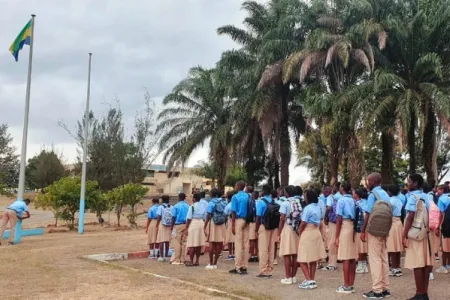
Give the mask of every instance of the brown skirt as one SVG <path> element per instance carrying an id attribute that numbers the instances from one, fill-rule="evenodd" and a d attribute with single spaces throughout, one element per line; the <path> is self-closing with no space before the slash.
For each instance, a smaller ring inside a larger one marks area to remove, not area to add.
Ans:
<path id="1" fill-rule="evenodd" d="M 446 238 L 442 237 L 442 251 L 445 252 L 450 252 L 450 238 Z"/>
<path id="2" fill-rule="evenodd" d="M 321 234 L 318 226 L 312 224 L 308 224 L 305 229 L 302 233 L 300 237 L 299 245 L 298 250 L 298 256 L 297 261 L 301 263 L 306 263 L 315 262 L 320 260 L 326 258 L 325 246 L 322 240 Z"/>
<path id="3" fill-rule="evenodd" d="M 436 236 L 435 232 L 431 231 L 430 231 L 429 235 L 431 244 L 432 253 L 435 254 L 439 252 L 441 245 L 441 240 L 440 236 Z"/>
<path id="4" fill-rule="evenodd" d="M 300 239 L 297 233 L 293 230 L 291 226 L 285 224 L 282 231 L 280 238 L 280 245 L 279 256 L 282 257 L 286 255 L 297 255 L 298 250 L 299 240 Z"/>
<path id="5" fill-rule="evenodd" d="M 343 220 L 340 233 L 339 239 L 338 256 L 338 260 L 350 260 L 358 258 L 358 254 L 356 240 L 356 234 L 354 237 L 354 228 L 352 220 Z"/>
<path id="6" fill-rule="evenodd" d="M 359 233 L 358 232 L 355 238 L 356 244 L 357 244 L 358 254 L 367 254 L 368 252 L 368 245 L 367 241 L 365 242 L 364 243 L 361 239 L 361 234 Z"/>
<path id="7" fill-rule="evenodd" d="M 208 242 L 223 243 L 225 239 L 226 232 L 225 225 L 215 225 L 212 220 L 209 223 L 209 227 L 207 233 L 208 233 L 207 240 Z"/>
<path id="8" fill-rule="evenodd" d="M 159 225 L 157 237 L 157 243 L 166 242 L 170 242 L 171 238 L 171 233 L 170 226 L 165 226 L 160 223 Z"/>
<path id="9" fill-rule="evenodd" d="M 147 244 L 150 245 L 156 243 L 157 226 L 156 228 L 157 220 L 155 219 L 153 219 L 150 224 L 148 229 L 147 236 Z"/>
<path id="10" fill-rule="evenodd" d="M 188 248 L 195 247 L 200 247 L 206 245 L 204 230 L 203 231 L 204 221 L 201 219 L 192 219 L 188 229 L 187 246 Z"/>
<path id="11" fill-rule="evenodd" d="M 257 239 L 256 232 L 256 223 L 249 223 L 249 240 L 255 240 Z"/>
<path id="12" fill-rule="evenodd" d="M 393 219 L 392 226 L 389 233 L 387 240 L 387 251 L 390 253 L 401 252 L 405 251 L 402 243 L 402 238 L 403 226 L 399 217 L 394 217 Z"/>
<path id="13" fill-rule="evenodd" d="M 232 224 L 231 220 L 229 220 L 226 226 L 226 232 L 224 244 L 233 243 L 235 242 L 235 236 L 232 232 Z"/>
<path id="14" fill-rule="evenodd" d="M 435 258 L 434 260 L 434 255 L 430 252 L 430 248 L 428 242 L 428 238 L 426 237 L 422 241 L 418 241 L 410 239 L 408 239 L 405 258 L 404 268 L 410 269 L 421 268 L 428 266 L 434 266 Z"/>

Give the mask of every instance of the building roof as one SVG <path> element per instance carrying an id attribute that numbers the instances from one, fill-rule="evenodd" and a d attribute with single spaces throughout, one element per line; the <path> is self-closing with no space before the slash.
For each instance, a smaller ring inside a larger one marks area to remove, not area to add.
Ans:
<path id="1" fill-rule="evenodd" d="M 153 164 L 151 165 L 147 165 L 143 167 L 143 169 L 148 170 L 150 170 L 160 172 L 167 172 L 168 170 L 168 169 L 167 165 L 157 165 Z"/>

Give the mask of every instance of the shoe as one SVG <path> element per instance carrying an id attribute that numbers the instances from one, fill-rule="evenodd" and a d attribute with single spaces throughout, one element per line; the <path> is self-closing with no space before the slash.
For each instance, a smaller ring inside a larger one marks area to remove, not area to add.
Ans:
<path id="1" fill-rule="evenodd" d="M 205 270 L 213 270 L 214 269 L 212 265 L 208 264 L 209 265 L 205 266 Z"/>
<path id="2" fill-rule="evenodd" d="M 390 268 L 389 271 L 389 276 L 392 277 L 394 276 L 394 269 Z"/>
<path id="3" fill-rule="evenodd" d="M 350 289 L 351 289 L 351 293 L 355 293 L 356 292 L 354 286 L 351 286 Z"/>
<path id="4" fill-rule="evenodd" d="M 234 257 L 231 255 L 230 255 L 224 260 L 231 261 L 229 260 L 234 260 Z"/>
<path id="5" fill-rule="evenodd" d="M 260 274 L 255 277 L 257 278 L 262 278 L 267 279 L 272 277 L 272 275 L 268 275 Z"/>
<path id="6" fill-rule="evenodd" d="M 241 269 L 233 269 L 228 272 L 231 274 L 241 274 Z"/>
<path id="7" fill-rule="evenodd" d="M 438 261 L 440 261 L 440 257 L 439 256 L 435 256 L 435 260 Z"/>
<path id="8" fill-rule="evenodd" d="M 426 300 L 430 299 L 428 297 L 428 295 L 419 295 L 417 294 L 413 297 L 406 300 Z"/>
<path id="9" fill-rule="evenodd" d="M 436 270 L 436 273 L 447 274 L 449 273 L 447 268 L 443 266 L 442 266 Z"/>
<path id="10" fill-rule="evenodd" d="M 164 258 L 160 257 L 160 259 L 159 257 L 157 261 L 159 262 L 163 262 L 166 260 Z"/>
<path id="11" fill-rule="evenodd" d="M 249 263 L 254 262 L 253 259 L 253 257 L 250 257 L 248 260 Z"/>
<path id="12" fill-rule="evenodd" d="M 362 264 L 358 264 L 356 269 L 356 273 L 358 274 L 362 274 L 365 273 L 365 269 L 363 265 Z"/>
<path id="13" fill-rule="evenodd" d="M 254 261 L 255 263 L 259 263 L 259 257 L 254 257 Z"/>
<path id="14" fill-rule="evenodd" d="M 364 273 L 369 273 L 369 270 L 367 265 L 368 264 L 364 265 Z"/>
<path id="15" fill-rule="evenodd" d="M 363 298 L 372 299 L 383 299 L 384 297 L 382 293 L 376 293 L 372 291 L 368 292 L 363 294 Z"/>
<path id="16" fill-rule="evenodd" d="M 292 279 L 293 278 L 285 278 L 280 280 L 281 284 L 288 285 L 290 285 L 294 283 Z"/>
<path id="17" fill-rule="evenodd" d="M 351 294 L 352 292 L 352 287 L 349 287 L 341 286 L 337 289 L 336 290 L 337 293 L 347 294 Z"/>
<path id="18" fill-rule="evenodd" d="M 175 261 L 170 264 L 172 265 L 184 265 L 184 263 Z"/>
<path id="19" fill-rule="evenodd" d="M 305 279 L 299 286 L 299 289 L 306 289 L 306 285 L 307 286 L 309 281 Z"/>
<path id="20" fill-rule="evenodd" d="M 333 266 L 327 266 L 321 269 L 323 271 L 333 271 L 337 270 L 337 267 Z"/>
<path id="21" fill-rule="evenodd" d="M 213 270 L 217 270 L 217 265 L 213 265 L 212 268 L 213 266 Z"/>
<path id="22" fill-rule="evenodd" d="M 277 259 L 274 259 L 273 264 L 274 265 L 278 265 Z"/>
<path id="23" fill-rule="evenodd" d="M 294 277 L 292 278 L 290 279 L 292 279 L 292 283 L 295 284 L 297 283 L 297 279 Z"/>
<path id="24" fill-rule="evenodd" d="M 400 269 L 393 269 L 393 276 L 395 277 L 399 277 L 403 276 L 402 270 Z"/>
<path id="25" fill-rule="evenodd" d="M 383 291 L 382 294 L 384 298 L 387 298 L 391 296 L 391 294 L 390 290 L 386 289 L 388 290 Z"/>
<path id="26" fill-rule="evenodd" d="M 10 241 L 9 240 L 8 245 L 15 245 L 15 243 Z"/>
<path id="27" fill-rule="evenodd" d="M 432 273 L 430 273 L 429 278 L 429 280 L 434 280 L 434 274 Z"/>
<path id="28" fill-rule="evenodd" d="M 240 274 L 243 275 L 247 275 L 248 273 L 247 274 L 247 269 L 243 268 L 240 269 Z"/>

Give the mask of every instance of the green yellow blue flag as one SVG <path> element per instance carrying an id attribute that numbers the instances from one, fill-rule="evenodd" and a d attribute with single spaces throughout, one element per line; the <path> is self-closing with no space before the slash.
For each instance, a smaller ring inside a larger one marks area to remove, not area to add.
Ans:
<path id="1" fill-rule="evenodd" d="M 18 60 L 19 51 L 22 49 L 25 44 L 28 45 L 32 44 L 31 43 L 32 33 L 32 21 L 31 19 L 21 31 L 10 47 L 9 49 L 12 54 L 17 62 Z"/>

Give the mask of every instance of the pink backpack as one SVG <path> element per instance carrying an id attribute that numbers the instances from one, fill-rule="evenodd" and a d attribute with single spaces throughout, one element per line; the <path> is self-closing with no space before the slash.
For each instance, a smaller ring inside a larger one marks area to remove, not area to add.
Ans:
<path id="1" fill-rule="evenodd" d="M 431 199 L 430 203 L 429 218 L 429 226 L 430 230 L 434 231 L 438 229 L 440 224 L 439 225 L 440 215 L 440 211 L 437 205 Z"/>

